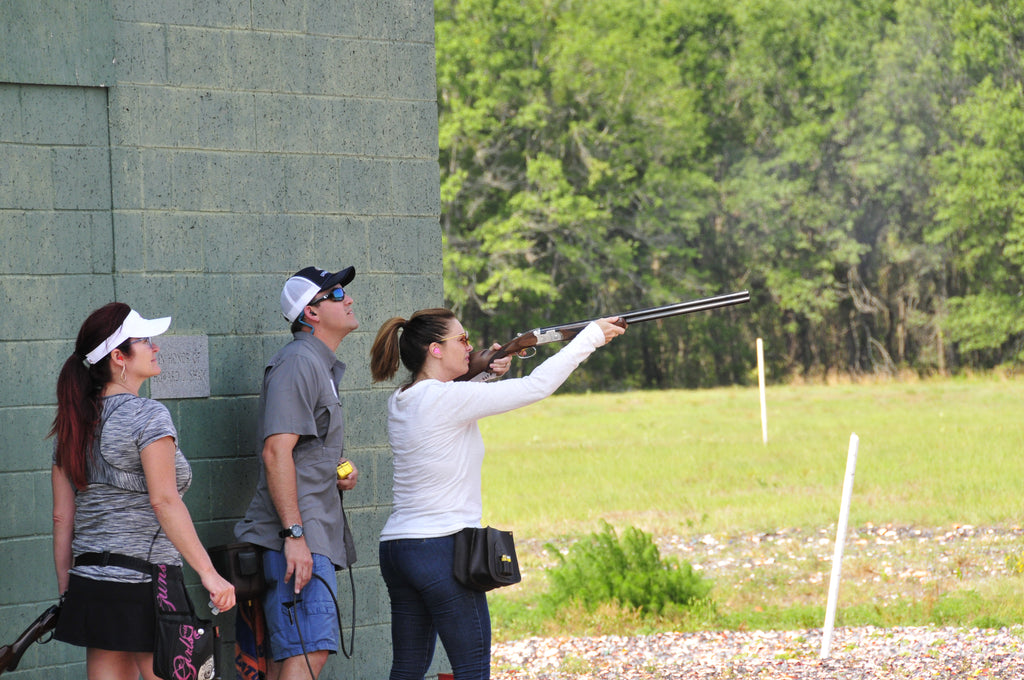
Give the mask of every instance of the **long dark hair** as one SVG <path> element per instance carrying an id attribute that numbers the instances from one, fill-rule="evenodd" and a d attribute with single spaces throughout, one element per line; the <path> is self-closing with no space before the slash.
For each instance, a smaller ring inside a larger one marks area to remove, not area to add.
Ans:
<path id="1" fill-rule="evenodd" d="M 399 367 L 399 360 L 411 373 L 414 378 L 422 369 L 426 359 L 426 352 L 429 345 L 442 339 L 448 331 L 450 322 L 455 316 L 451 310 L 444 308 L 432 308 L 415 312 L 408 320 L 398 317 L 391 318 L 382 325 L 371 348 L 371 375 L 375 383 L 386 380 L 394 376 Z"/>
<path id="2" fill-rule="evenodd" d="M 102 408 L 102 389 L 112 378 L 109 354 L 93 365 L 85 364 L 85 356 L 100 345 L 120 327 L 131 310 L 127 303 L 113 302 L 93 311 L 81 326 L 76 340 L 74 353 L 65 361 L 57 381 L 57 411 L 48 437 L 56 437 L 56 463 L 64 471 L 76 488 L 82 489 L 87 485 L 86 464 Z M 117 348 L 130 357 L 132 348 L 129 338 Z"/>

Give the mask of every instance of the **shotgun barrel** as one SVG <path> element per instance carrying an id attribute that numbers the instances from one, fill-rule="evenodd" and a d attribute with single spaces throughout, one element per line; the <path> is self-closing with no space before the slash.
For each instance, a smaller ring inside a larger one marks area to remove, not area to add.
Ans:
<path id="1" fill-rule="evenodd" d="M 499 349 L 490 349 L 480 350 L 471 354 L 469 368 L 466 373 L 456 380 L 468 380 L 485 371 L 491 362 L 511 354 L 522 356 L 523 352 L 537 345 L 570 340 L 595 319 L 581 321 L 534 329 L 520 334 Z M 745 303 L 749 302 L 750 296 L 747 290 L 727 294 L 650 308 L 631 311 L 616 315 L 621 325 L 625 327 L 629 324 L 654 320 Z"/>

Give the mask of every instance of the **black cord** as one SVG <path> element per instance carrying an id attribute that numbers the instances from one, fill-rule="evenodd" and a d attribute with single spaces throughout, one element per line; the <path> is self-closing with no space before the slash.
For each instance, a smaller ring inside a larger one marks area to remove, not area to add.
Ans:
<path id="1" fill-rule="evenodd" d="M 293 620 L 298 633 L 300 644 L 303 650 L 303 654 L 310 674 L 310 678 L 313 679 L 317 678 L 317 674 L 313 670 L 307 652 L 299 623 L 299 616 L 296 610 Z M 287 607 L 296 607 L 301 600 L 301 594 L 299 594 L 293 602 L 284 604 Z"/>
<path id="2" fill-rule="evenodd" d="M 349 647 L 346 649 L 340 612 L 340 604 L 326 580 L 318 574 L 313 573 L 312 577 L 322 582 L 334 601 L 339 627 L 340 640 L 342 652 L 346 659 L 351 659 L 354 652 L 354 624 L 356 609 L 354 583 L 354 577 L 350 564 L 348 568 L 352 595 L 352 624 Z M 312 668 L 305 645 L 299 622 L 298 611 L 292 620 L 296 628 L 303 653 L 311 678 L 317 677 Z M 301 593 L 292 601 L 283 604 L 287 608 L 297 607 L 302 600 Z"/>
<path id="3" fill-rule="evenodd" d="M 350 579 L 350 588 L 352 596 L 352 626 L 350 642 L 350 648 L 347 652 L 345 648 L 342 621 L 341 623 L 340 606 L 335 598 L 336 609 L 338 617 L 339 629 L 339 634 L 343 655 L 349 659 L 354 652 L 354 627 L 356 611 L 354 579 L 351 564 L 355 557 L 350 555 L 346 555 L 347 566 Z M 338 493 L 344 527 L 348 527 L 347 519 L 344 509 L 344 492 L 339 488 Z"/>

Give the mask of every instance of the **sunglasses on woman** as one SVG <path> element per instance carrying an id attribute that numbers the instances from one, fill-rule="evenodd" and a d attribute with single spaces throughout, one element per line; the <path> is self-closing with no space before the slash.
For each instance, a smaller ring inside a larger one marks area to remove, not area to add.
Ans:
<path id="1" fill-rule="evenodd" d="M 436 342 L 444 342 L 448 340 L 456 340 L 461 343 L 468 348 L 469 344 L 467 333 L 463 331 L 463 333 L 456 335 L 443 338 Z"/>

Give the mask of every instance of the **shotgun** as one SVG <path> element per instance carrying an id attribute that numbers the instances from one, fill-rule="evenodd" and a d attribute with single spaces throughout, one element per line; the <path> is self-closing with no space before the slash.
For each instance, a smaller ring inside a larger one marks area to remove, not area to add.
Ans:
<path id="1" fill-rule="evenodd" d="M 0 650 L 0 674 L 8 670 L 15 670 L 28 647 L 56 627 L 60 609 L 59 605 L 52 605 L 35 620 L 12 644 L 3 646 Z"/>
<path id="2" fill-rule="evenodd" d="M 575 336 L 594 319 L 559 325 L 539 328 L 521 333 L 499 349 L 486 349 L 471 353 L 469 367 L 466 373 L 456 379 L 461 381 L 468 380 L 485 371 L 491 362 L 509 355 L 515 355 L 525 358 L 531 356 L 530 349 L 542 344 L 571 340 Z M 740 304 L 748 302 L 750 298 L 748 290 L 716 296 L 628 312 L 608 317 L 619 316 L 617 324 L 625 328 L 630 324 L 659 319 Z"/>

